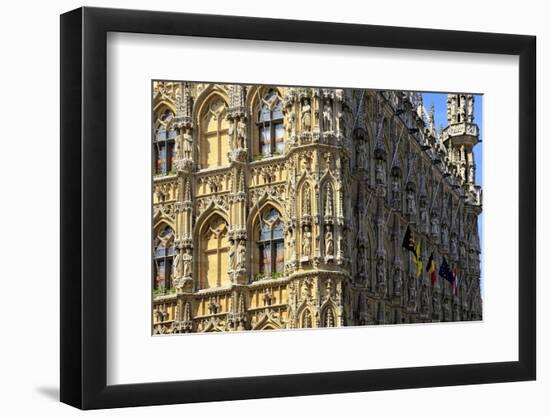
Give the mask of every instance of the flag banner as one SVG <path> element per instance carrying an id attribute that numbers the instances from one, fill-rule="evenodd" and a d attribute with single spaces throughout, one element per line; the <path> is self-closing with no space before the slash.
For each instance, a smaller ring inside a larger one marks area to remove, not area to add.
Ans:
<path id="1" fill-rule="evenodd" d="M 449 265 L 446 260 L 444 256 L 439 270 L 439 274 L 442 278 L 446 279 L 449 283 L 453 284 L 455 278 L 451 270 Z"/>
<path id="2" fill-rule="evenodd" d="M 430 255 L 426 269 L 426 270 L 430 275 L 431 283 L 432 287 L 434 286 L 437 278 L 435 264 L 433 253 L 433 252 Z"/>
<path id="3" fill-rule="evenodd" d="M 415 257 L 415 262 L 417 266 L 417 278 L 422 276 L 422 272 L 423 266 L 421 255 L 421 249 L 420 242 L 419 240 L 416 244 Z"/>
<path id="4" fill-rule="evenodd" d="M 413 236 L 409 226 L 407 226 L 407 230 L 406 230 L 402 245 L 402 247 L 410 251 L 416 256 L 416 250 L 415 245 L 416 247 L 416 242 Z"/>

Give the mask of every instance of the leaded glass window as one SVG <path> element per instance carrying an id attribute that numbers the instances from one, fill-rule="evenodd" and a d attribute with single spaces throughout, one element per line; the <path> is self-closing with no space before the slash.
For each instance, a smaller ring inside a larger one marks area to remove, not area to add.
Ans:
<path id="1" fill-rule="evenodd" d="M 168 226 L 164 226 L 159 230 L 155 239 L 154 254 L 153 252 L 155 270 L 153 286 L 156 291 L 163 292 L 172 288 L 172 266 L 175 253 L 174 240 L 174 234 L 172 228 Z"/>
<path id="2" fill-rule="evenodd" d="M 154 132 L 153 138 L 155 157 L 155 174 L 160 175 L 166 175 L 172 171 L 175 158 L 175 147 L 176 131 L 172 128 L 166 129 L 173 117 L 173 113 L 167 109 L 159 115 L 156 123 L 157 127 Z"/>
<path id="3" fill-rule="evenodd" d="M 274 155 L 281 155 L 284 151 L 284 141 L 285 131 L 283 121 L 282 101 L 272 88 L 262 99 L 258 116 L 259 142 L 260 151 L 262 157 L 270 157 Z"/>
<path id="4" fill-rule="evenodd" d="M 265 276 L 270 276 L 274 274 L 282 274 L 284 270 L 284 228 L 279 213 L 276 209 L 270 209 L 265 213 L 261 220 L 258 243 L 259 253 L 259 273 Z"/>

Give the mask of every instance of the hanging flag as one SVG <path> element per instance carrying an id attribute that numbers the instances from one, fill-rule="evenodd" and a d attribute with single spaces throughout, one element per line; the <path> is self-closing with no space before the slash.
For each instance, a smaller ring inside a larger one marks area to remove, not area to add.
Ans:
<path id="1" fill-rule="evenodd" d="M 452 283 L 453 293 L 454 296 L 458 296 L 458 278 L 456 265 L 455 268 L 453 270 L 453 276 L 454 278 Z"/>
<path id="2" fill-rule="evenodd" d="M 437 278 L 435 264 L 433 253 L 433 252 L 430 255 L 426 269 L 426 270 L 430 275 L 431 283 L 432 287 L 434 286 Z"/>
<path id="3" fill-rule="evenodd" d="M 445 279 L 450 283 L 453 284 L 455 280 L 455 277 L 451 270 L 449 265 L 446 260 L 444 256 L 439 271 L 439 276 L 440 276 Z"/>
<path id="4" fill-rule="evenodd" d="M 416 250 L 415 245 L 416 247 L 416 242 L 414 238 L 410 229 L 410 226 L 407 226 L 406 232 L 403 240 L 402 247 L 410 251 L 416 256 Z"/>
<path id="5" fill-rule="evenodd" d="M 422 272 L 423 266 L 421 255 L 421 250 L 420 241 L 418 241 L 416 245 L 415 252 L 415 262 L 417 266 L 417 278 L 422 276 Z"/>

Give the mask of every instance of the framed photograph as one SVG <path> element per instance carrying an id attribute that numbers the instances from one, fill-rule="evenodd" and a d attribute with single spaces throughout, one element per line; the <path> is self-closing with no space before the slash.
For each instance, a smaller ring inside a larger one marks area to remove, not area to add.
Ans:
<path id="1" fill-rule="evenodd" d="M 527 36 L 244 17 L 92 8 L 81 8 L 61 15 L 61 401 L 82 409 L 104 408 L 533 380 L 536 376 L 535 37 Z"/>

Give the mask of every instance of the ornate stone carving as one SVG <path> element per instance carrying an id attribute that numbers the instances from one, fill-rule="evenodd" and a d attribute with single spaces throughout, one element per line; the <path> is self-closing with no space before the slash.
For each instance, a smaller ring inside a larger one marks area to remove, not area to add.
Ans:
<path id="1" fill-rule="evenodd" d="M 479 293 L 479 248 L 477 218 L 481 208 L 481 188 L 475 185 L 475 163 L 471 149 L 477 140 L 468 94 L 461 109 L 456 98 L 448 128 L 439 133 L 434 127 L 433 113 L 427 117 L 419 96 L 408 93 L 323 89 L 182 83 L 157 83 L 154 99 L 161 113 L 156 115 L 155 142 L 165 141 L 175 149 L 175 159 L 163 154 L 169 166 L 168 173 L 153 176 L 154 225 L 169 224 L 174 230 L 174 249 L 166 253 L 172 279 L 154 293 L 153 333 L 157 334 L 353 325 L 480 319 L 482 315 Z M 425 257 L 433 250 L 439 262 L 443 254 L 460 275 L 458 293 L 451 295 L 447 282 L 438 280 L 432 289 L 428 280 L 416 278 L 416 267 L 401 249 L 403 229 L 408 224 L 421 241 Z M 269 90 L 283 102 L 270 134 L 277 138 L 277 157 L 250 158 L 249 152 L 257 152 L 259 103 Z M 200 169 L 202 115 L 192 111 L 195 101 L 223 127 L 218 133 L 228 154 L 218 158 L 222 165 Z M 205 244 L 203 226 L 214 216 L 227 224 L 226 236 Z M 271 208 L 279 211 L 283 229 L 260 230 L 258 220 Z M 223 278 L 206 279 L 216 269 Z M 170 102 L 173 110 L 167 111 L 162 102 Z M 260 258 L 268 266 L 260 270 Z M 206 262 L 213 262 L 212 268 L 205 268 Z"/>

